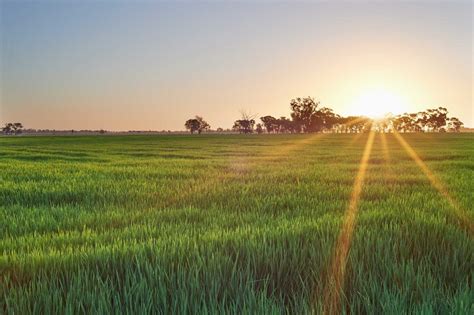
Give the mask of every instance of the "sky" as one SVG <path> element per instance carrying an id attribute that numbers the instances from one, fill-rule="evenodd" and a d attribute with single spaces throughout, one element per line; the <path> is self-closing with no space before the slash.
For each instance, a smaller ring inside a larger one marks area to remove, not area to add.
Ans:
<path id="1" fill-rule="evenodd" d="M 256 115 L 289 116 L 291 98 L 311 96 L 339 114 L 348 115 L 414 112 L 443 105 L 467 126 L 474 127 L 472 66 L 473 48 L 472 1 L 345 1 L 276 2 L 272 1 L 220 2 L 97 1 L 10 1 L 0 0 L 0 124 L 20 121 L 29 129 L 183 130 L 185 119 L 201 114 L 214 128 L 230 128 L 242 111 Z"/>

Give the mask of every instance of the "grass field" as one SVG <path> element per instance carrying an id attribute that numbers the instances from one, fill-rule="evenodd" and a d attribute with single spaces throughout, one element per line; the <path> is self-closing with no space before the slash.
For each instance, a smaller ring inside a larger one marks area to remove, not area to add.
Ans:
<path id="1" fill-rule="evenodd" d="M 474 134 L 404 134 L 401 139 L 392 134 L 358 135 L 318 134 L 244 136 L 232 135 L 170 136 L 0 137 L 0 232 L 1 312 L 9 314 L 98 313 L 294 313 L 431 313 L 474 314 Z"/>

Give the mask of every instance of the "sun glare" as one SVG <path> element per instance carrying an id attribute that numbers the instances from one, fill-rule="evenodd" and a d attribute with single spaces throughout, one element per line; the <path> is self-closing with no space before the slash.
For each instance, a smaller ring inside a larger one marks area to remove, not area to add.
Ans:
<path id="1" fill-rule="evenodd" d="M 371 89 L 373 90 L 368 90 L 360 94 L 351 105 L 351 111 L 359 113 L 361 115 L 376 119 L 385 117 L 388 114 L 392 114 L 396 115 L 408 111 L 407 102 L 399 95 L 383 89 Z"/>

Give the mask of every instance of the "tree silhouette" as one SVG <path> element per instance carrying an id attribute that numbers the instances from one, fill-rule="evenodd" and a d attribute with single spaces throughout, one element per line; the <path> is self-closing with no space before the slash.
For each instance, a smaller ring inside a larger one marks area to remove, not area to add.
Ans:
<path id="1" fill-rule="evenodd" d="M 237 131 L 240 133 L 248 134 L 249 133 L 253 133 L 254 130 L 255 120 L 251 119 L 241 119 L 235 121 L 233 126 L 233 130 Z"/>
<path id="2" fill-rule="evenodd" d="M 192 134 L 199 129 L 199 125 L 200 125 L 198 120 L 196 119 L 189 119 L 185 122 L 185 126 L 190 132 Z"/>
<path id="3" fill-rule="evenodd" d="M 443 132 L 450 131 L 454 132 L 459 131 L 463 124 L 457 117 L 449 118 L 448 115 L 448 110 L 444 107 L 437 107 L 439 108 L 429 109 L 416 113 L 405 113 L 389 119 L 393 130 L 401 132 Z"/>
<path id="4" fill-rule="evenodd" d="M 267 115 L 268 116 L 261 117 L 260 119 L 265 127 L 268 133 L 277 132 L 278 124 L 277 120 L 275 117 Z"/>
<path id="5" fill-rule="evenodd" d="M 6 123 L 4 127 L 2 128 L 2 132 L 6 135 L 17 135 L 22 133 L 23 126 L 21 123 L 17 122 L 15 123 Z"/>
<path id="6" fill-rule="evenodd" d="M 198 119 L 199 124 L 198 133 L 200 134 L 203 132 L 201 131 L 206 131 L 210 129 L 210 125 L 200 116 L 196 116 L 197 121 Z"/>
<path id="7" fill-rule="evenodd" d="M 447 127 L 449 131 L 455 132 L 459 132 L 461 127 L 464 125 L 459 119 L 455 117 L 452 117 L 448 119 L 448 127 Z"/>
<path id="8" fill-rule="evenodd" d="M 298 129 L 302 130 L 304 132 L 311 132 L 311 125 L 313 118 L 314 113 L 315 114 L 316 110 L 319 105 L 319 102 L 315 102 L 315 100 L 309 96 L 305 98 L 298 98 L 290 100 L 290 106 L 292 111 L 291 115 L 292 119 L 295 123 Z"/>
<path id="9" fill-rule="evenodd" d="M 6 123 L 4 127 L 2 128 L 2 132 L 6 135 L 12 134 L 11 133 L 13 129 L 13 124 L 11 123 Z"/>
<path id="10" fill-rule="evenodd" d="M 446 125 L 448 112 L 446 108 L 440 107 L 439 108 L 430 110 L 428 110 L 429 115 L 430 113 L 429 121 L 434 131 L 438 131 L 443 127 Z"/>
<path id="11" fill-rule="evenodd" d="M 246 112 L 242 110 L 241 113 L 241 119 L 235 121 L 232 129 L 239 132 L 240 133 L 248 134 L 249 133 L 253 133 L 255 124 L 255 117 L 249 113 Z"/>
<path id="12" fill-rule="evenodd" d="M 310 130 L 312 132 L 319 132 L 326 129 L 331 129 L 333 126 L 338 120 L 338 115 L 334 114 L 333 110 L 329 108 L 325 107 L 318 109 L 313 113 L 311 117 Z"/>
<path id="13" fill-rule="evenodd" d="M 192 134 L 197 131 L 199 135 L 200 134 L 204 131 L 210 129 L 210 125 L 200 116 L 194 116 L 196 117 L 192 119 L 188 119 L 185 123 L 185 126 L 187 130 L 189 130 Z"/>

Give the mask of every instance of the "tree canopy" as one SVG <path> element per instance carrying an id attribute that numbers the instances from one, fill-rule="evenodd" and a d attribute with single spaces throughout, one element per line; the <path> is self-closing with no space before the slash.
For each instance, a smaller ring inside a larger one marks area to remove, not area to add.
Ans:
<path id="1" fill-rule="evenodd" d="M 459 132 L 463 125 L 462 121 L 455 117 L 449 117 L 447 107 L 440 107 L 414 113 L 406 113 L 395 116 L 388 116 L 383 119 L 374 120 L 364 116 L 342 116 L 336 113 L 329 107 L 321 107 L 320 102 L 309 96 L 301 98 L 295 98 L 290 101 L 290 118 L 283 116 L 277 118 L 271 115 L 260 116 L 261 123 L 257 123 L 254 116 L 241 111 L 241 118 L 235 121 L 232 130 L 240 133 L 249 134 L 254 132 L 261 133 L 307 133 L 320 132 L 353 133 L 367 132 L 371 130 L 379 132 Z M 196 132 L 200 133 L 210 128 L 209 124 L 199 115 L 186 121 L 185 126 L 192 133 Z"/>
<path id="2" fill-rule="evenodd" d="M 204 131 L 208 130 L 210 129 L 210 125 L 200 116 L 194 116 L 196 117 L 192 119 L 188 119 L 185 123 L 185 126 L 187 130 L 189 130 L 192 134 L 197 131 L 199 135 L 200 134 Z"/>
<path id="3" fill-rule="evenodd" d="M 22 133 L 24 127 L 23 127 L 22 123 L 17 122 L 15 123 L 6 123 L 4 127 L 2 129 L 3 134 L 8 135 L 17 135 Z"/>

